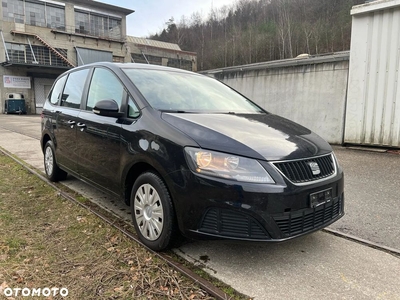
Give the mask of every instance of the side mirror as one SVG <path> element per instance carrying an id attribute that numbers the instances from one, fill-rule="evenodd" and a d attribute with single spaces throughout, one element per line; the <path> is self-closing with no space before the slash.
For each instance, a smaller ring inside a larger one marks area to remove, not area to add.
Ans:
<path id="1" fill-rule="evenodd" d="M 116 101 L 112 99 L 106 99 L 108 100 L 104 100 L 98 101 L 93 109 L 93 112 L 98 115 L 105 116 L 120 118 L 124 115 L 122 112 L 119 112 L 119 107 Z"/>

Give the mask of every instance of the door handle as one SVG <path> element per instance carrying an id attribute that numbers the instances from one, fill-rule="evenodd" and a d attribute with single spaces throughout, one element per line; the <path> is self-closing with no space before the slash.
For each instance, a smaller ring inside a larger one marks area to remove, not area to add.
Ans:
<path id="1" fill-rule="evenodd" d="M 86 124 L 82 123 L 79 122 L 77 125 L 78 129 L 79 127 L 82 132 L 86 127 Z"/>
<path id="2" fill-rule="evenodd" d="M 69 126 L 70 124 L 70 128 L 73 128 L 76 122 L 72 120 L 68 120 L 67 123 Z"/>

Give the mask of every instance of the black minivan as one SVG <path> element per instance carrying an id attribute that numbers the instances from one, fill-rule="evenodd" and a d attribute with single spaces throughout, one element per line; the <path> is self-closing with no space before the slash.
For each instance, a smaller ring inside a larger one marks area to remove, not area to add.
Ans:
<path id="1" fill-rule="evenodd" d="M 336 221 L 344 215 L 344 184 L 342 171 L 329 144 L 313 132 L 293 122 L 268 112 L 231 88 L 216 80 L 193 72 L 159 66 L 138 64 L 96 63 L 75 68 L 62 74 L 55 82 L 43 108 L 41 145 L 44 155 L 45 172 L 51 181 L 64 180 L 68 173 L 124 200 L 131 208 L 133 224 L 142 242 L 154 250 L 162 250 L 170 246 L 179 235 L 195 238 L 222 238 L 253 241 L 283 241 L 318 230 Z"/>

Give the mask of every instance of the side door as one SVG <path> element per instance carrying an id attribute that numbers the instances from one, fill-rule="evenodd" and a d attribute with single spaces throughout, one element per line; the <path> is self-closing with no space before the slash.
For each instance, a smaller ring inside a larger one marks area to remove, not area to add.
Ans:
<path id="1" fill-rule="evenodd" d="M 79 113 L 85 84 L 90 69 L 82 69 L 70 73 L 67 78 L 63 92 L 61 95 L 60 105 L 55 110 L 56 129 L 54 130 L 56 138 L 55 143 L 57 163 L 67 171 L 77 172 L 77 166 L 78 156 L 76 140 L 77 117 Z"/>
<path id="2" fill-rule="evenodd" d="M 112 99 L 117 102 L 121 111 L 123 106 L 122 104 L 126 98 L 126 94 L 124 86 L 115 74 L 111 70 L 102 67 L 98 67 L 94 69 L 87 94 L 87 100 L 85 108 L 79 114 L 77 126 L 77 136 L 79 152 L 79 175 L 94 184 L 104 189 L 118 193 L 121 161 L 121 143 L 120 139 L 121 131 L 121 123 L 118 118 L 106 116 L 95 115 L 92 110 L 96 103 L 101 100 L 108 100 Z"/>

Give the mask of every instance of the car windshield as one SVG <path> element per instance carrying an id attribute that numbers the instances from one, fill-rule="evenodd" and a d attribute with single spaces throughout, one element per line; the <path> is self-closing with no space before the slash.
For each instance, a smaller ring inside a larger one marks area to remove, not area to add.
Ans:
<path id="1" fill-rule="evenodd" d="M 227 113 L 266 113 L 263 110 L 241 95 L 215 79 L 200 75 L 173 71 L 142 69 L 129 69 L 127 68 L 123 70 L 153 108 L 163 111 L 190 112 Z"/>

